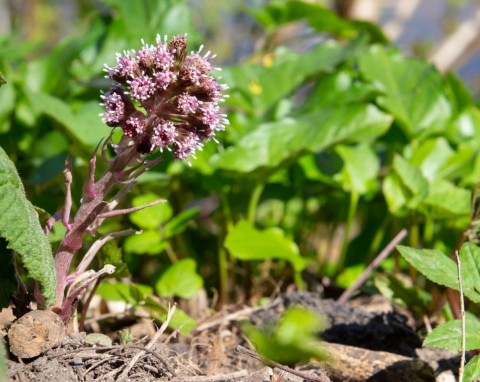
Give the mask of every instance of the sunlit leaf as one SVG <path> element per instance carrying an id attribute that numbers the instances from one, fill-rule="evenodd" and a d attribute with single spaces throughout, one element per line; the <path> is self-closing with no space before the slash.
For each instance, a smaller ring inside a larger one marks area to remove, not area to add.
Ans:
<path id="1" fill-rule="evenodd" d="M 281 230 L 277 229 L 258 230 L 245 221 L 240 221 L 228 234 L 224 243 L 227 249 L 231 252 L 233 256 L 241 260 L 254 260 L 283 259 L 289 261 L 297 272 L 304 269 L 308 263 L 308 260 L 300 256 L 298 248 L 294 242 L 284 236 L 284 234 Z"/>
<path id="2" fill-rule="evenodd" d="M 403 257 L 419 271 L 429 279 L 438 284 L 446 286 L 452 289 L 459 290 L 457 265 L 450 257 L 438 250 L 418 249 L 402 246 L 396 246 Z M 480 248 L 471 243 L 465 243 L 460 250 L 459 255 L 461 262 L 461 271 L 464 295 L 474 302 L 480 302 L 480 275 L 479 271 L 480 267 Z"/>
<path id="3" fill-rule="evenodd" d="M 157 228 L 171 218 L 173 211 L 167 201 L 129 214 L 129 219 L 134 223 L 141 228 L 152 229 Z M 132 202 L 134 207 L 140 207 L 157 200 L 161 199 L 157 194 L 145 194 L 135 197 Z"/>
<path id="4" fill-rule="evenodd" d="M 432 281 L 438 284 L 446 286 L 450 288 L 458 289 L 457 270 L 455 262 L 449 257 L 439 250 L 433 249 L 419 249 L 403 246 L 396 246 L 401 255 L 414 267 Z"/>
<path id="5" fill-rule="evenodd" d="M 153 289 L 149 286 L 136 283 L 124 283 L 119 281 L 115 282 L 102 282 L 97 289 L 96 294 L 108 301 L 124 301 L 133 305 L 143 301 L 149 294 L 153 293 Z"/>
<path id="6" fill-rule="evenodd" d="M 462 337 L 461 320 L 452 320 L 440 325 L 433 329 L 433 331 L 427 334 L 423 344 L 424 346 L 442 348 L 457 352 L 461 350 L 461 341 Z M 467 351 L 480 348 L 480 321 L 472 315 L 468 314 L 466 317 L 466 342 L 465 346 Z"/>
<path id="7" fill-rule="evenodd" d="M 465 367 L 465 373 L 464 375 L 467 382 L 475 382 L 479 380 L 480 378 L 480 355 L 475 355 L 475 356 L 471 358 L 468 362 Z"/>
<path id="8" fill-rule="evenodd" d="M 343 188 L 347 191 L 354 191 L 361 195 L 371 191 L 376 190 L 378 173 L 380 166 L 378 157 L 370 146 L 364 145 L 353 147 L 338 145 L 335 150 L 344 161 L 344 166 L 341 173 L 337 176 L 337 180 L 341 181 Z"/>
<path id="9" fill-rule="evenodd" d="M 447 181 L 440 179 L 436 179 L 430 183 L 428 196 L 423 200 L 422 205 L 427 206 L 430 216 L 438 219 L 442 218 L 469 217 L 471 210 L 471 191 L 458 187 Z"/>
<path id="10" fill-rule="evenodd" d="M 364 76 L 378 86 L 379 90 L 383 91 L 385 95 L 377 96 L 378 104 L 393 114 L 404 129 L 407 136 L 411 137 L 422 132 L 432 133 L 441 131 L 445 131 L 451 112 L 451 108 L 444 93 L 442 79 L 438 71 L 430 64 L 423 61 L 403 58 L 397 53 L 393 53 L 380 46 L 373 46 L 360 58 L 360 69 Z"/>
<path id="11" fill-rule="evenodd" d="M 344 142 L 369 142 L 385 133 L 391 123 L 391 117 L 381 112 L 373 106 L 357 105 L 351 105 L 314 112 L 294 119 L 290 118 L 278 122 L 266 123 L 250 133 L 242 137 L 238 144 L 226 150 L 215 158 L 214 165 L 220 168 L 244 172 L 249 172 L 261 167 L 276 167 L 284 160 L 297 156 L 302 152 L 319 152 L 334 144 Z"/>
<path id="12" fill-rule="evenodd" d="M 176 296 L 188 299 L 194 296 L 203 286 L 203 280 L 200 275 L 196 272 L 196 262 L 192 259 L 182 259 L 171 265 L 161 276 L 154 286 L 159 296 L 168 297 Z"/>
<path id="13" fill-rule="evenodd" d="M 132 235 L 125 239 L 124 246 L 125 251 L 130 253 L 156 255 L 162 252 L 166 247 L 168 243 L 164 241 L 162 235 L 156 230 L 148 229 L 138 234 Z"/>

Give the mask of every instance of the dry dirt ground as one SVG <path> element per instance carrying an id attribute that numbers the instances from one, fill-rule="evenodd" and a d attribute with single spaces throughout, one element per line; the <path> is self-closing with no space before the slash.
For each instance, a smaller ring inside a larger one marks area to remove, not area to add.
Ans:
<path id="1" fill-rule="evenodd" d="M 421 340 L 407 311 L 401 310 L 379 296 L 368 297 L 344 304 L 322 299 L 316 293 L 292 293 L 280 297 L 267 306 L 253 309 L 246 307 L 227 310 L 205 319 L 189 337 L 165 332 L 158 338 L 159 330 L 145 330 L 150 322 L 144 321 L 136 323 L 148 336 L 123 345 L 104 343 L 101 339 L 93 340 L 84 333 L 73 332 L 61 345 L 34 359 L 23 361 L 12 356 L 7 365 L 9 380 L 21 382 L 32 381 L 40 382 L 55 381 L 189 381 L 193 382 L 212 381 L 245 381 L 249 382 L 312 381 L 384 381 L 407 382 L 424 381 L 453 382 L 458 369 L 459 357 L 446 351 L 431 349 L 421 349 Z M 304 306 L 327 317 L 328 325 L 321 335 L 332 360 L 327 363 L 312 362 L 291 368 L 262 361 L 254 351 L 239 329 L 239 322 L 244 319 L 261 326 L 273 324 L 284 310 L 293 305 Z"/>

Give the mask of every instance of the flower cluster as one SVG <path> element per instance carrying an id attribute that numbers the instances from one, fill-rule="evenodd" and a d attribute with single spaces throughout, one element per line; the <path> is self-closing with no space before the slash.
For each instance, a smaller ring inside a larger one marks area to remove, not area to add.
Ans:
<path id="1" fill-rule="evenodd" d="M 169 148 L 176 159 L 187 159 L 202 147 L 202 142 L 214 139 L 216 131 L 222 130 L 228 122 L 224 114 L 220 113 L 219 103 L 225 97 L 221 92 L 227 88 L 208 73 L 215 69 L 209 61 L 214 57 L 208 52 L 201 57 L 201 47 L 198 52 L 187 55 L 187 42 L 185 36 L 175 36 L 168 43 L 166 37 L 162 40 L 157 35 L 156 45 L 143 44 L 141 50 L 125 52 L 123 55 L 117 54 L 117 64 L 112 67 L 106 66 L 107 77 L 117 82 L 107 93 L 102 95 L 104 111 L 102 115 L 104 123 L 111 127 L 120 127 L 124 133 L 136 146 L 136 150 L 142 154 L 147 154 L 158 148 Z"/>

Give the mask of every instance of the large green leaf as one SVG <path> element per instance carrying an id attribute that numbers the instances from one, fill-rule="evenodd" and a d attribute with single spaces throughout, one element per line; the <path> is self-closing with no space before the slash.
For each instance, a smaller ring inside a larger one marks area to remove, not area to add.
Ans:
<path id="1" fill-rule="evenodd" d="M 412 156 L 410 159 L 411 164 L 418 166 L 425 178 L 430 180 L 437 177 L 440 170 L 449 157 L 453 155 L 454 151 L 450 146 L 447 140 L 443 137 L 438 137 L 440 138 L 430 139 L 425 141 L 413 150 Z"/>
<path id="2" fill-rule="evenodd" d="M 475 302 L 480 302 L 480 248 L 474 244 L 466 242 L 460 249 L 459 255 L 461 262 L 461 269 L 463 292 L 468 298 Z M 458 287 L 454 289 L 458 289 Z"/>
<path id="3" fill-rule="evenodd" d="M 75 141 L 80 142 L 83 146 L 95 147 L 101 139 L 107 137 L 111 129 L 101 122 L 101 118 L 97 115 L 102 111 L 99 105 L 95 102 L 86 102 L 75 114 L 67 103 L 60 99 L 45 93 L 36 93 L 29 96 L 30 101 L 36 110 L 47 115 L 59 123 L 64 129 L 67 134 Z"/>
<path id="4" fill-rule="evenodd" d="M 388 205 L 391 212 L 399 216 L 404 216 L 408 211 L 417 209 L 422 201 L 428 196 L 429 186 L 427 179 L 424 177 L 419 168 L 411 164 L 399 155 L 395 155 L 392 168 L 392 172 L 388 174 L 383 183 L 383 192 Z"/>
<path id="5" fill-rule="evenodd" d="M 361 145 L 354 147 L 340 145 L 335 149 L 344 162 L 344 166 L 341 173 L 336 178 L 342 182 L 343 188 L 347 191 L 354 191 L 361 195 L 377 189 L 377 178 L 380 165 L 379 160 L 374 151 L 370 146 L 365 145 Z"/>
<path id="6" fill-rule="evenodd" d="M 442 348 L 457 352 L 461 350 L 461 343 L 462 333 L 460 320 L 452 320 L 436 327 L 426 337 L 423 344 L 425 346 Z M 480 321 L 475 317 L 468 314 L 466 317 L 466 350 L 468 351 L 480 348 Z"/>
<path id="7" fill-rule="evenodd" d="M 313 110 L 338 105 L 343 105 L 353 103 L 358 103 L 373 100 L 375 95 L 379 93 L 378 89 L 371 83 L 357 80 L 358 74 L 354 72 L 345 70 L 336 70 L 334 72 L 322 75 L 315 83 L 304 102 L 299 107 L 302 112 L 309 112 Z"/>
<path id="8" fill-rule="evenodd" d="M 196 271 L 197 263 L 192 259 L 182 259 L 172 265 L 166 270 L 155 284 L 155 288 L 158 294 L 163 297 L 171 297 L 176 296 L 188 299 L 194 296 L 203 286 L 203 280 L 199 274 Z"/>
<path id="9" fill-rule="evenodd" d="M 432 281 L 438 284 L 449 287 L 449 288 L 458 289 L 458 280 L 456 263 L 449 257 L 439 250 L 423 249 L 419 249 L 403 246 L 396 246 L 401 255 L 415 268 Z"/>
<path id="10" fill-rule="evenodd" d="M 446 180 L 436 179 L 430 183 L 428 196 L 423 200 L 422 205 L 426 207 L 428 215 L 433 218 L 440 219 L 451 219 L 460 217 L 469 218 L 471 210 L 471 191 L 456 186 Z"/>
<path id="11" fill-rule="evenodd" d="M 398 246 L 397 248 L 403 257 L 419 271 L 429 279 L 438 284 L 443 285 L 459 291 L 458 274 L 456 262 L 442 252 L 438 250 L 417 249 L 403 246 Z M 480 248 L 471 243 L 465 243 L 460 250 L 459 255 L 461 262 L 461 272 L 463 289 L 464 295 L 474 302 L 480 302 Z"/>
<path id="12" fill-rule="evenodd" d="M 445 130 L 451 111 L 450 105 L 443 91 L 443 81 L 437 70 L 431 65 L 425 62 L 411 59 L 404 59 L 396 53 L 392 53 L 380 46 L 373 46 L 360 58 L 360 69 L 365 78 L 374 83 L 385 93 L 377 98 L 378 104 L 393 114 L 404 129 L 407 136 L 411 137 L 423 132 L 432 133 Z"/>
<path id="13" fill-rule="evenodd" d="M 53 257 L 49 241 L 42 229 L 36 212 L 33 206 L 27 199 L 24 192 L 23 186 L 13 163 L 2 148 L 0 148 L 0 211 L 0 236 L 8 240 L 8 247 L 19 254 L 23 264 L 27 270 L 28 276 L 39 282 L 42 293 L 48 304 L 53 304 L 55 300 L 55 292 L 56 284 Z"/>
<path id="14" fill-rule="evenodd" d="M 343 47 L 339 44 L 332 41 L 328 41 L 317 46 L 309 52 L 297 53 L 282 48 L 273 55 L 271 64 L 266 65 L 244 64 L 227 68 L 222 71 L 222 79 L 229 85 L 231 98 L 228 102 L 238 103 L 238 96 L 246 97 L 250 104 L 251 110 L 257 115 L 261 114 L 275 102 L 294 91 L 308 77 L 315 73 L 332 70 L 350 51 L 348 47 Z"/>
<path id="15" fill-rule="evenodd" d="M 281 121 L 263 124 L 258 128 L 245 136 L 236 144 L 214 158 L 214 165 L 220 168 L 244 172 L 249 172 L 261 167 L 276 167 L 283 161 L 296 156 L 303 151 L 315 153 L 321 151 L 334 144 L 342 142 L 358 142 L 367 143 L 384 134 L 390 125 L 392 117 L 381 112 L 372 105 L 345 105 L 310 113 L 297 119 L 287 118 Z"/>
<path id="16" fill-rule="evenodd" d="M 389 211 L 393 214 L 397 216 L 406 216 L 408 213 L 407 204 L 408 196 L 402 185 L 402 182 L 400 178 L 395 172 L 390 172 L 385 178 L 383 182 L 382 187 L 383 195 L 387 204 Z"/>
<path id="17" fill-rule="evenodd" d="M 300 256 L 298 248 L 294 242 L 284 236 L 284 233 L 278 229 L 269 229 L 261 231 L 253 227 L 247 221 L 239 221 L 228 234 L 224 243 L 227 249 L 231 252 L 233 256 L 241 260 L 254 260 L 283 259 L 289 261 L 292 265 L 296 272 L 304 269 L 308 263 L 308 260 Z"/>

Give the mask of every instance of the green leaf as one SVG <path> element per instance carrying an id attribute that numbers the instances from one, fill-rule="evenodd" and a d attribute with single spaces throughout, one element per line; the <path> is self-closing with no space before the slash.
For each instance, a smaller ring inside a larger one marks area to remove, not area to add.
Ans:
<path id="1" fill-rule="evenodd" d="M 443 137 L 432 139 L 430 139 L 423 142 L 416 148 L 414 150 L 409 162 L 413 165 L 419 167 L 424 177 L 430 180 L 437 178 L 440 170 L 449 157 L 453 155 L 454 151 L 450 146 L 447 140 Z"/>
<path id="2" fill-rule="evenodd" d="M 254 260 L 283 259 L 289 261 L 297 272 L 303 270 L 310 261 L 300 256 L 298 248 L 294 242 L 284 236 L 284 233 L 279 229 L 269 229 L 261 231 L 254 228 L 247 221 L 239 221 L 227 235 L 224 245 L 237 259 L 250 261 Z"/>
<path id="3" fill-rule="evenodd" d="M 158 294 L 163 297 L 169 297 L 176 296 L 188 299 L 194 296 L 203 286 L 203 280 L 200 275 L 196 272 L 196 262 L 192 259 L 182 259 L 169 267 L 162 275 L 155 285 L 155 288 Z"/>
<path id="4" fill-rule="evenodd" d="M 447 94 L 456 114 L 464 108 L 474 104 L 473 98 L 468 89 L 468 88 L 456 74 L 452 72 L 448 72 L 445 76 L 445 80 L 447 87 Z"/>
<path id="5" fill-rule="evenodd" d="M 2 88 L 0 92 L 0 124 L 4 124 L 0 126 L 0 133 L 4 133 L 9 130 L 12 122 L 12 115 L 14 112 L 18 114 L 18 98 L 15 92 L 15 87 L 10 85 Z M 0 87 L 1 85 L 1 77 L 0 79 Z"/>
<path id="6" fill-rule="evenodd" d="M 345 71 L 341 70 L 326 74 L 317 80 L 313 88 L 309 93 L 307 98 L 300 107 L 301 112 L 308 112 L 317 109 L 354 103 L 358 103 L 374 99 L 374 95 L 379 93 L 378 89 L 372 84 L 358 81 L 354 76 L 356 75 L 349 71 Z"/>
<path id="7" fill-rule="evenodd" d="M 382 189 L 389 211 L 393 214 L 397 216 L 404 216 L 408 214 L 408 209 L 406 208 L 408 196 L 402 185 L 401 180 L 397 174 L 391 171 L 385 178 L 383 182 Z"/>
<path id="8" fill-rule="evenodd" d="M 419 271 L 429 279 L 441 285 L 457 290 L 459 290 L 458 279 L 458 273 L 455 261 L 438 250 L 415 249 L 410 247 L 398 246 L 397 248 L 403 257 Z M 464 295 L 474 302 L 480 302 L 480 248 L 472 243 L 465 243 L 461 248 L 459 254 L 461 262 L 461 271 Z"/>
<path id="9" fill-rule="evenodd" d="M 328 41 L 317 46 L 309 52 L 297 53 L 283 48 L 275 52 L 271 65 L 264 65 L 244 64 L 227 68 L 222 71 L 222 80 L 229 85 L 231 98 L 228 103 L 237 102 L 238 97 L 247 99 L 253 112 L 257 115 L 261 115 L 273 104 L 293 91 L 312 74 L 332 69 L 351 51 L 332 41 Z"/>
<path id="10" fill-rule="evenodd" d="M 324 322 L 323 318 L 308 310 L 298 307 L 290 307 L 282 316 L 277 324 L 274 328 L 267 327 L 261 328 L 257 328 L 249 323 L 243 323 L 242 328 L 254 345 L 257 351 L 265 357 L 274 361 L 289 365 L 315 358 L 321 360 L 327 359 L 327 355 L 318 336 L 319 331 L 324 327 Z"/>
<path id="11" fill-rule="evenodd" d="M 423 344 L 424 346 L 441 348 L 450 350 L 456 352 L 461 350 L 461 341 L 462 335 L 461 324 L 461 320 L 452 320 L 440 325 L 433 329 L 433 331 L 427 334 Z M 466 350 L 468 351 L 480 348 L 480 321 L 472 315 L 468 314 L 465 318 L 466 324 Z"/>
<path id="12" fill-rule="evenodd" d="M 2 213 L 0 217 L 0 236 L 8 241 L 8 247 L 19 254 L 23 264 L 27 270 L 28 276 L 39 282 L 42 294 L 48 304 L 54 304 L 56 284 L 53 257 L 49 241 L 44 233 L 33 205 L 26 199 L 23 186 L 13 163 L 2 148 L 0 148 L 0 190 L 0 209 Z"/>
<path id="13" fill-rule="evenodd" d="M 135 305 L 142 302 L 146 299 L 149 294 L 153 293 L 153 289 L 149 286 L 136 283 L 125 283 L 118 281 L 115 282 L 112 281 L 108 282 L 102 282 L 97 289 L 96 294 L 100 296 L 104 299 L 108 301 L 123 301 L 130 304 Z"/>
<path id="14" fill-rule="evenodd" d="M 480 248 L 475 245 L 475 244 L 467 242 L 460 249 L 459 255 L 461 262 L 461 269 L 463 292 L 468 298 L 475 302 L 480 302 Z M 454 289 L 459 290 L 458 286 Z"/>
<path id="15" fill-rule="evenodd" d="M 411 208 L 415 208 L 419 202 L 423 200 L 427 196 L 428 192 L 428 183 L 427 179 L 423 176 L 420 170 L 415 166 L 406 161 L 405 159 L 398 155 L 395 155 L 393 163 L 393 168 L 401 181 L 404 187 L 409 190 L 411 194 L 411 199 L 407 202 Z"/>
<path id="16" fill-rule="evenodd" d="M 446 180 L 436 179 L 430 183 L 428 196 L 423 200 L 422 205 L 428 208 L 429 216 L 436 219 L 451 219 L 461 217 L 469 218 L 471 211 L 471 191 L 456 186 Z"/>
<path id="17" fill-rule="evenodd" d="M 479 380 L 480 378 L 480 355 L 475 355 L 474 357 L 469 360 L 465 367 L 465 373 L 464 375 L 467 382 L 475 382 Z"/>
<path id="18" fill-rule="evenodd" d="M 138 234 L 130 236 L 124 240 L 124 250 L 129 253 L 142 254 L 156 255 L 162 252 L 166 247 L 168 243 L 163 239 L 161 234 L 156 230 L 147 229 Z"/>
<path id="19" fill-rule="evenodd" d="M 166 202 L 164 202 L 129 214 L 129 219 L 138 226 L 142 228 L 152 229 L 157 228 L 171 218 L 173 211 L 170 205 Z M 146 194 L 134 198 L 132 202 L 134 207 L 139 207 L 145 205 L 161 198 L 155 194 Z"/>
<path id="20" fill-rule="evenodd" d="M 417 249 L 404 246 L 396 246 L 401 255 L 415 268 L 432 281 L 440 285 L 446 286 L 453 289 L 458 289 L 457 270 L 456 263 L 449 257 L 439 250 L 433 249 Z"/>
<path id="21" fill-rule="evenodd" d="M 388 52 L 384 47 L 373 46 L 360 59 L 360 69 L 365 78 L 373 82 L 384 94 L 376 98 L 379 105 L 393 114 L 401 125 L 407 136 L 411 137 L 423 132 L 430 134 L 440 131 L 444 131 L 451 114 L 451 108 L 443 91 L 443 81 L 438 71 L 429 63 L 422 61 L 402 58 L 396 53 Z"/>
<path id="22" fill-rule="evenodd" d="M 370 105 L 344 105 L 339 107 L 313 112 L 295 119 L 288 118 L 278 122 L 262 124 L 257 129 L 246 135 L 236 144 L 214 158 L 213 163 L 219 168 L 245 172 L 250 172 L 261 167 L 276 167 L 284 160 L 298 156 L 303 151 L 318 153 L 336 143 L 345 142 L 353 143 L 358 142 L 367 143 L 384 134 L 390 125 L 391 117 Z"/>
<path id="23" fill-rule="evenodd" d="M 0 73 L 0 87 L 6 83 L 6 81 L 1 71 Z"/>
<path id="24" fill-rule="evenodd" d="M 373 149 L 369 146 L 361 144 L 355 147 L 351 147 L 340 145 L 335 148 L 336 151 L 345 163 L 341 173 L 336 178 L 341 181 L 344 189 L 349 192 L 354 191 L 361 195 L 365 194 L 371 191 L 375 191 L 377 187 L 377 179 L 380 166 L 378 158 Z"/>
<path id="25" fill-rule="evenodd" d="M 102 123 L 101 119 L 98 115 L 102 110 L 98 104 L 93 101 L 85 103 L 75 114 L 67 103 L 60 99 L 44 93 L 31 93 L 29 97 L 30 102 L 38 112 L 43 113 L 47 115 L 56 121 L 63 127 L 65 132 L 75 141 L 79 142 L 83 145 L 89 147 L 95 147 L 101 139 L 107 137 L 111 130 L 108 126 Z"/>

